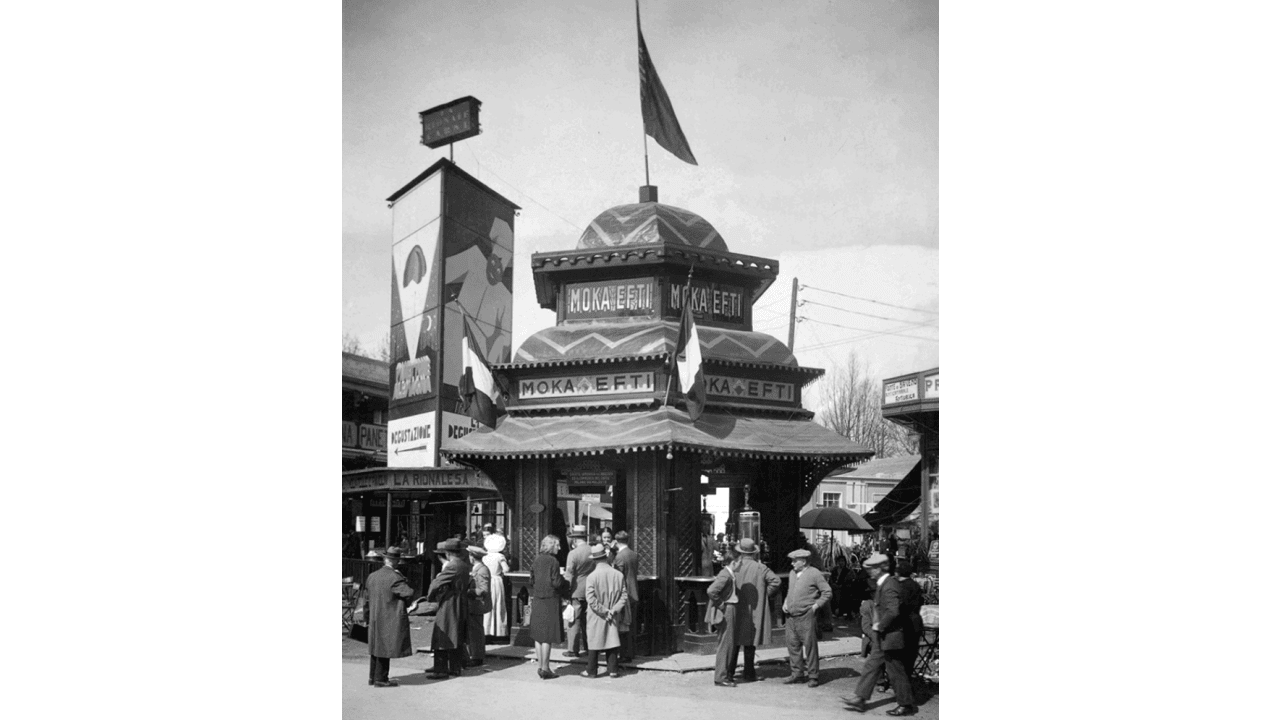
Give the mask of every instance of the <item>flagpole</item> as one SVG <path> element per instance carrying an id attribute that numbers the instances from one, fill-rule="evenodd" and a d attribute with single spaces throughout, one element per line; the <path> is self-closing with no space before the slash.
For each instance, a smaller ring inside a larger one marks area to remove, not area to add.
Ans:
<path id="1" fill-rule="evenodd" d="M 643 128 L 643 118 L 642 121 L 642 134 L 644 141 L 645 179 L 645 185 L 650 186 L 649 165 L 649 161 L 647 149 L 647 133 L 644 133 Z"/>

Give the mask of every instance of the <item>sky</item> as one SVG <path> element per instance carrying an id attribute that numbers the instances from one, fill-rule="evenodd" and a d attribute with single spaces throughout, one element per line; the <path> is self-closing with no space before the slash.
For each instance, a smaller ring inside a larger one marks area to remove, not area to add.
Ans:
<path id="1" fill-rule="evenodd" d="M 791 277 L 803 284 L 795 346 L 802 365 L 830 368 L 855 351 L 875 378 L 938 366 L 938 14 L 936 2 L 792 2 L 647 0 L 640 5 L 646 44 L 699 165 L 687 165 L 649 140 L 650 182 L 659 187 L 660 201 L 698 213 L 716 227 L 732 251 L 779 259 L 780 278 L 757 304 L 756 328 L 786 340 Z M 343 12 L 343 333 L 375 348 L 389 328 L 390 212 L 384 199 L 449 151 L 421 146 L 418 111 L 470 94 L 480 100 L 482 134 L 454 145 L 455 163 L 523 208 L 515 222 L 513 343 L 554 322 L 554 313 L 536 308 L 529 266 L 531 253 L 573 248 L 585 225 L 607 208 L 635 202 L 644 179 L 644 143 L 639 101 L 635 7 L 629 0 L 582 2 L 412 2 L 348 0 Z"/>

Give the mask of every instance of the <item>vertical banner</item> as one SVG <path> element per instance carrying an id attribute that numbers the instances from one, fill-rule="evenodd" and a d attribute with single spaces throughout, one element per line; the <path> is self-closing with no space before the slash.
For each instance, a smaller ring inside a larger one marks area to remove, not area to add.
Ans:
<path id="1" fill-rule="evenodd" d="M 463 323 L 468 323 L 479 346 L 475 349 L 490 362 L 509 362 L 511 351 L 513 224 L 518 207 L 443 159 L 391 197 L 392 231 L 391 393 L 389 408 L 387 461 L 389 467 L 437 467 L 442 430 L 441 411 L 462 412 L 457 384 L 462 373 Z"/>

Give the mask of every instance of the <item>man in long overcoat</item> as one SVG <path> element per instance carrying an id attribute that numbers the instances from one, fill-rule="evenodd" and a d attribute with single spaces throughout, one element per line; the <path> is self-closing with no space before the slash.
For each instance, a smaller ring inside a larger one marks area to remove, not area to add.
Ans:
<path id="1" fill-rule="evenodd" d="M 432 634 L 433 668 L 427 674 L 428 679 L 445 679 L 452 675 L 461 675 L 467 657 L 468 589 L 470 582 L 470 568 L 463 558 L 465 547 L 460 540 L 452 538 L 437 544 L 436 553 L 444 556 L 443 568 L 432 581 L 427 592 L 427 600 L 438 605 Z"/>
<path id="2" fill-rule="evenodd" d="M 491 573 L 482 560 L 486 552 L 484 548 L 470 545 L 467 550 L 471 558 L 470 583 L 468 589 L 468 644 L 469 666 L 482 666 L 485 650 L 484 616 L 492 610 L 492 600 L 490 594 Z"/>
<path id="3" fill-rule="evenodd" d="M 754 660 L 756 646 L 769 646 L 772 633 L 772 614 L 769 607 L 769 598 L 776 596 L 780 589 L 781 579 L 758 559 L 759 548 L 751 538 L 743 538 L 734 548 L 742 556 L 735 574 L 735 583 L 738 601 L 736 644 L 743 647 L 743 681 L 757 681 Z M 730 658 L 729 673 L 731 679 L 736 669 L 738 652 L 735 645 Z"/>
<path id="4" fill-rule="evenodd" d="M 587 661 L 587 670 L 581 674 L 586 677 L 595 677 L 598 670 L 599 652 L 605 651 L 609 676 L 618 677 L 617 656 L 621 643 L 620 632 L 629 628 L 625 582 L 623 575 L 609 564 L 607 550 L 603 544 L 598 544 L 591 548 L 589 559 L 595 565 L 585 579 L 585 593 L 587 605 L 586 636 L 588 650 Z"/>
<path id="5" fill-rule="evenodd" d="M 636 610 L 639 600 L 637 580 L 638 568 L 638 554 L 629 547 L 629 534 L 624 530 L 620 530 L 615 537 L 617 551 L 613 561 L 613 567 L 623 574 L 628 600 L 628 617 L 630 621 L 630 629 L 621 632 L 620 662 L 631 662 L 634 657 L 634 631 L 637 625 Z"/>
<path id="6" fill-rule="evenodd" d="M 384 566 L 369 575 L 366 581 L 367 594 L 364 613 L 369 622 L 368 642 L 370 657 L 369 684 L 379 687 L 392 687 L 399 684 L 389 678 L 390 659 L 407 657 L 413 654 L 410 638 L 406 604 L 414 593 L 404 576 L 396 570 L 402 556 L 399 547 L 392 547 L 378 554 L 383 558 Z"/>
<path id="7" fill-rule="evenodd" d="M 904 625 L 907 620 L 901 609 L 902 592 L 899 582 L 889 574 L 890 557 L 877 552 L 867 559 L 865 564 L 877 585 L 873 599 L 872 646 L 871 653 L 865 663 L 855 691 L 856 697 L 847 701 L 850 709 L 860 712 L 867 710 L 866 701 L 870 698 L 882 668 L 887 672 L 898 706 L 885 714 L 892 716 L 914 715 L 917 711 L 912 694 L 912 689 L 904 668 L 906 654 Z"/>

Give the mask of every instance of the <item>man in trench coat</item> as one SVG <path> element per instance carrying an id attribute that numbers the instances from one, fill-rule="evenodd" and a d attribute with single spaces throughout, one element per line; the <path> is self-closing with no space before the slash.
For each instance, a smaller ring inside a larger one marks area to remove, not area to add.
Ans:
<path id="1" fill-rule="evenodd" d="M 586 624 L 587 670 L 580 675 L 591 678 L 597 677 L 599 653 L 605 651 L 607 667 L 610 677 L 618 678 L 617 656 L 621 641 L 620 632 L 629 630 L 628 601 L 624 575 L 609 565 L 607 550 L 603 544 L 597 544 L 591 548 L 589 559 L 595 565 L 586 577 L 584 590 L 587 606 Z"/>
<path id="2" fill-rule="evenodd" d="M 432 635 L 433 667 L 427 674 L 428 679 L 445 679 L 452 675 L 460 675 L 467 658 L 468 590 L 470 583 L 470 568 L 463 558 L 465 547 L 460 540 L 452 538 L 437 544 L 436 552 L 444 556 L 444 564 L 438 575 L 432 580 L 427 593 L 427 600 L 438 605 Z"/>
<path id="3" fill-rule="evenodd" d="M 468 644 L 469 666 L 482 666 L 485 651 L 484 616 L 493 609 L 490 593 L 491 573 L 482 560 L 487 551 L 483 547 L 469 546 L 467 550 L 471 558 L 470 583 L 468 590 Z"/>
<path id="4" fill-rule="evenodd" d="M 781 579 L 758 559 L 759 546 L 750 538 L 744 538 L 734 548 L 742 556 L 735 574 L 735 583 L 739 604 L 736 620 L 737 624 L 736 644 L 743 647 L 743 681 L 752 682 L 757 680 L 754 662 L 756 646 L 769 646 L 772 633 L 772 614 L 769 607 L 769 599 L 777 595 L 781 585 Z M 737 667 L 738 647 L 734 646 L 729 662 L 729 674 L 731 679 Z"/>
<path id="5" fill-rule="evenodd" d="M 407 657 L 413 654 L 410 638 L 406 604 L 414 594 L 406 579 L 396 568 L 401 558 L 400 548 L 392 547 L 380 553 L 384 563 L 383 567 L 370 574 L 366 581 L 367 593 L 364 612 L 369 624 L 368 642 L 370 657 L 369 684 L 378 687 L 393 687 L 399 684 L 389 678 L 390 659 Z"/>

